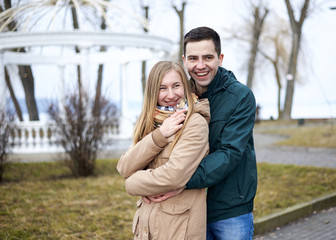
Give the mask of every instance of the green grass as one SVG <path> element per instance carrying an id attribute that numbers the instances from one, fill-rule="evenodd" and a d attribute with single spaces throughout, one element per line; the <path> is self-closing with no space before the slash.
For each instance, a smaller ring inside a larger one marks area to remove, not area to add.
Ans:
<path id="1" fill-rule="evenodd" d="M 317 147 L 332 148 L 336 148 L 336 126 L 325 125 L 327 126 L 307 126 L 301 127 L 293 131 L 293 129 L 288 129 L 274 130 L 271 132 L 283 135 L 288 136 L 288 139 L 279 142 L 276 144 L 283 145 L 297 146 L 310 147 Z"/>
<path id="2" fill-rule="evenodd" d="M 256 218 L 267 215 L 297 204 L 309 201 L 317 197 L 323 196 L 332 193 L 336 191 L 336 169 L 297 166 L 291 165 L 280 165 L 265 163 L 258 163 L 258 189 L 255 201 L 255 206 L 254 213 Z"/>
<path id="3" fill-rule="evenodd" d="M 37 163 L 8 163 L 4 176 L 4 181 L 0 186 L 0 240 L 29 239 L 63 239 L 108 239 L 125 240 L 132 239 L 131 226 L 137 198 L 129 196 L 124 190 L 124 181 L 116 171 L 117 160 L 97 160 L 96 176 L 88 178 L 72 178 L 70 170 L 59 162 Z M 331 169 L 261 163 L 258 166 L 258 190 L 255 201 L 254 215 L 256 219 L 294 205 L 308 201 L 331 193 L 336 191 L 336 169 Z M 275 120 L 264 123 L 258 124 L 257 130 L 269 133 L 285 135 L 289 137 L 280 144 L 285 145 L 327 147 L 336 148 L 335 127 L 329 124 L 307 125 L 298 127 L 295 121 L 290 124 L 281 123 L 281 127 Z"/>
<path id="4" fill-rule="evenodd" d="M 97 176 L 88 178 L 70 178 L 70 172 L 60 162 L 38 163 L 13 163 L 9 164 L 4 176 L 5 182 L 0 185 L 0 239 L 84 239 L 132 239 L 131 226 L 137 198 L 129 196 L 124 189 L 124 182 L 115 169 L 117 160 L 101 160 L 97 162 Z M 328 169 L 308 167 L 300 167 L 289 165 L 278 165 L 262 163 L 258 165 L 259 176 L 258 191 L 256 198 L 254 215 L 257 218 L 290 206 L 336 191 L 336 169 Z"/>
<path id="5" fill-rule="evenodd" d="M 332 148 L 336 148 L 336 125 L 333 123 L 329 123 L 321 120 L 316 122 L 309 122 L 303 126 L 299 126 L 292 121 L 287 123 L 286 122 L 272 121 L 265 121 L 258 125 L 256 125 L 256 129 L 260 131 L 265 133 L 281 135 L 287 137 L 286 139 L 277 143 L 278 145 L 293 146 L 311 147 Z"/>
<path id="6" fill-rule="evenodd" d="M 69 171 L 58 162 L 42 163 L 10 164 L 4 176 L 5 182 L 0 185 L 0 239 L 119 239 L 132 239 L 131 226 L 136 198 L 129 196 L 124 189 L 124 181 L 115 170 L 116 160 L 98 161 L 97 171 L 100 176 L 87 178 L 71 178 Z"/>

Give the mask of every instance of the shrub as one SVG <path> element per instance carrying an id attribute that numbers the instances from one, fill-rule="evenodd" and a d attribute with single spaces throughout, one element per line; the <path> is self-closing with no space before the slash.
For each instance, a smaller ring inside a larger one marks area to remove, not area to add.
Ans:
<path id="1" fill-rule="evenodd" d="M 5 113 L 2 111 L 0 111 L 0 183 L 2 180 L 3 174 L 5 170 L 5 165 L 7 158 L 7 157 L 10 152 L 12 145 L 10 142 L 10 136 L 11 132 L 13 132 L 15 128 L 14 119 L 14 115 L 10 113 L 9 112 Z"/>
<path id="2" fill-rule="evenodd" d="M 66 97 L 64 103 L 63 110 L 58 109 L 57 105 L 51 104 L 48 110 L 49 115 L 57 124 L 59 135 L 59 141 L 69 158 L 66 162 L 70 168 L 74 176 L 81 176 L 86 177 L 94 174 L 96 157 L 99 147 L 102 146 L 104 130 L 106 127 L 116 114 L 116 107 L 112 104 L 102 97 L 95 102 L 91 102 L 87 93 L 83 92 L 80 94 L 73 94 Z"/>

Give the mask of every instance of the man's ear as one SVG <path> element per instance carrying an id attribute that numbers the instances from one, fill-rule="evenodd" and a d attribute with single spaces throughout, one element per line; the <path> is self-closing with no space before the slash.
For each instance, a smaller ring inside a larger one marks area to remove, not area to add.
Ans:
<path id="1" fill-rule="evenodd" d="M 221 66 L 224 58 L 224 54 L 222 52 L 219 57 L 219 66 Z"/>

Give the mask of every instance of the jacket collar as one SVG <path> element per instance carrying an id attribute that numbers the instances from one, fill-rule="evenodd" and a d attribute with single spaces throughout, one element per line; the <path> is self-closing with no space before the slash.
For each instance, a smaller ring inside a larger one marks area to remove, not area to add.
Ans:
<path id="1" fill-rule="evenodd" d="M 220 67 L 219 67 L 216 75 L 212 82 L 209 85 L 207 91 L 202 94 L 201 98 L 207 98 L 212 95 L 219 91 L 224 90 L 224 91 L 232 84 L 237 81 L 236 78 L 232 72 L 225 69 L 226 68 Z"/>

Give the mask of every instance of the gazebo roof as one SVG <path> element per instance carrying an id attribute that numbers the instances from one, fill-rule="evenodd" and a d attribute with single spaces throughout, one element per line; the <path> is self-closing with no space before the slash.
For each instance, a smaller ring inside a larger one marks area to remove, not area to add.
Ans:
<path id="1" fill-rule="evenodd" d="M 107 46 L 130 47 L 143 48 L 147 48 L 155 50 L 162 50 L 166 52 L 170 52 L 173 42 L 165 38 L 146 34 L 119 33 L 107 31 L 82 31 L 74 30 L 72 31 L 46 32 L 6 32 L 0 33 L 0 49 L 4 49 L 24 47 L 35 46 L 60 45 L 72 45 L 85 46 L 85 47 L 102 45 Z"/>
<path id="2" fill-rule="evenodd" d="M 74 53 L 74 58 L 70 59 L 65 56 L 42 56 L 27 52 L 25 53 L 7 51 L 14 48 L 29 47 L 58 46 L 77 46 L 83 49 L 98 46 L 114 47 L 121 49 L 130 48 L 142 50 L 147 49 L 153 54 L 146 53 L 134 54 L 136 55 L 136 59 L 132 56 L 121 56 L 116 60 L 112 60 L 108 58 L 106 53 L 100 52 L 95 53 L 96 57 L 92 57 L 93 62 L 102 63 L 109 61 L 126 62 L 130 60 L 145 60 L 151 58 L 151 55 L 155 54 L 161 56 L 169 55 L 173 46 L 173 42 L 168 39 L 161 37 L 145 34 L 118 33 L 109 31 L 75 31 L 43 32 L 8 32 L 0 33 L 0 51 L 6 52 L 6 57 L 3 58 L 3 64 L 22 64 L 45 63 L 59 63 L 66 62 L 79 62 Z"/>

